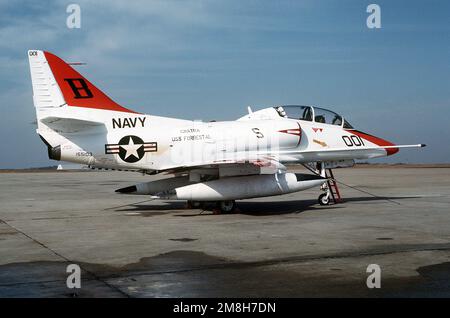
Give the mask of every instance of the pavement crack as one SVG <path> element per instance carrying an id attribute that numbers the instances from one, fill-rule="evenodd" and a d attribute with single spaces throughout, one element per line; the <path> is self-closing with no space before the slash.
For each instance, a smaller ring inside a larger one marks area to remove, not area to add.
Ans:
<path id="1" fill-rule="evenodd" d="M 38 240 L 16 227 L 4 220 L 0 220 L 0 221 L 16 231 L 20 233 L 37 244 L 46 249 L 61 259 L 70 264 L 77 264 L 77 263 L 71 260 Z M 96 280 L 97 280 L 105 285 L 110 288 L 116 291 L 124 296 L 130 299 L 130 295 L 126 293 L 122 290 L 115 286 L 110 284 L 100 277 L 93 272 L 88 270 L 82 266 L 78 264 L 82 270 L 89 274 L 90 275 Z"/>

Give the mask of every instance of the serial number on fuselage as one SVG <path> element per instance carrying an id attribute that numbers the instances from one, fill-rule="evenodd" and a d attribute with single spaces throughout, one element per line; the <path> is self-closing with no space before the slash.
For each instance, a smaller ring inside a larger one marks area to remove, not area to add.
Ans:
<path id="1" fill-rule="evenodd" d="M 92 152 L 80 151 L 81 152 L 76 152 L 75 155 L 79 157 L 88 157 L 93 156 L 93 153 Z"/>

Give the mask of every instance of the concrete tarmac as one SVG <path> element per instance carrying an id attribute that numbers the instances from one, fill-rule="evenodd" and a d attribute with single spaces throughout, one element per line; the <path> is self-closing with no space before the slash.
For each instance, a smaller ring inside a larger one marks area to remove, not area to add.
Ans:
<path id="1" fill-rule="evenodd" d="M 347 185 L 340 187 L 345 203 L 323 207 L 317 204 L 319 188 L 281 196 L 238 201 L 240 211 L 234 214 L 216 215 L 209 210 L 185 209 L 185 203 L 174 201 L 146 201 L 149 197 L 117 194 L 113 190 L 155 178 L 131 172 L 68 172 L 0 173 L 0 297 L 310 297 L 450 297 L 450 168 L 368 168 L 335 169 L 335 177 Z M 67 264 L 78 264 L 82 270 L 81 289 L 67 289 Z M 378 264 L 381 269 L 381 289 L 369 289 L 366 284 L 368 264 Z"/>

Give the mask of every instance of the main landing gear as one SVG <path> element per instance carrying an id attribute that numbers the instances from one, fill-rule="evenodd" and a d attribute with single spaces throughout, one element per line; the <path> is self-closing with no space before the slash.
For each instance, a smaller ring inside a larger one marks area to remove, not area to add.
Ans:
<path id="1" fill-rule="evenodd" d="M 189 209 L 193 209 L 204 208 L 208 203 L 212 203 L 216 205 L 215 206 L 214 212 L 223 213 L 231 213 L 235 211 L 236 209 L 236 202 L 233 200 L 226 200 L 224 201 L 209 202 L 197 201 L 187 201 L 187 208 Z"/>
<path id="2" fill-rule="evenodd" d="M 225 201 L 218 201 L 217 204 L 218 209 L 223 213 L 229 213 L 233 212 L 236 208 L 236 204 L 234 200 L 229 200 Z"/>

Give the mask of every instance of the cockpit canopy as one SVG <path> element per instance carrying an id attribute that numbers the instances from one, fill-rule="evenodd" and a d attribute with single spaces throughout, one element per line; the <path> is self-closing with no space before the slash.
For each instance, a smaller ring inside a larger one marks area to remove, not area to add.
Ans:
<path id="1" fill-rule="evenodd" d="M 336 113 L 329 110 L 317 107 L 296 105 L 284 105 L 273 107 L 277 112 L 282 117 L 299 120 L 312 121 L 319 123 L 341 126 L 348 129 L 354 128 L 341 116 Z"/>

